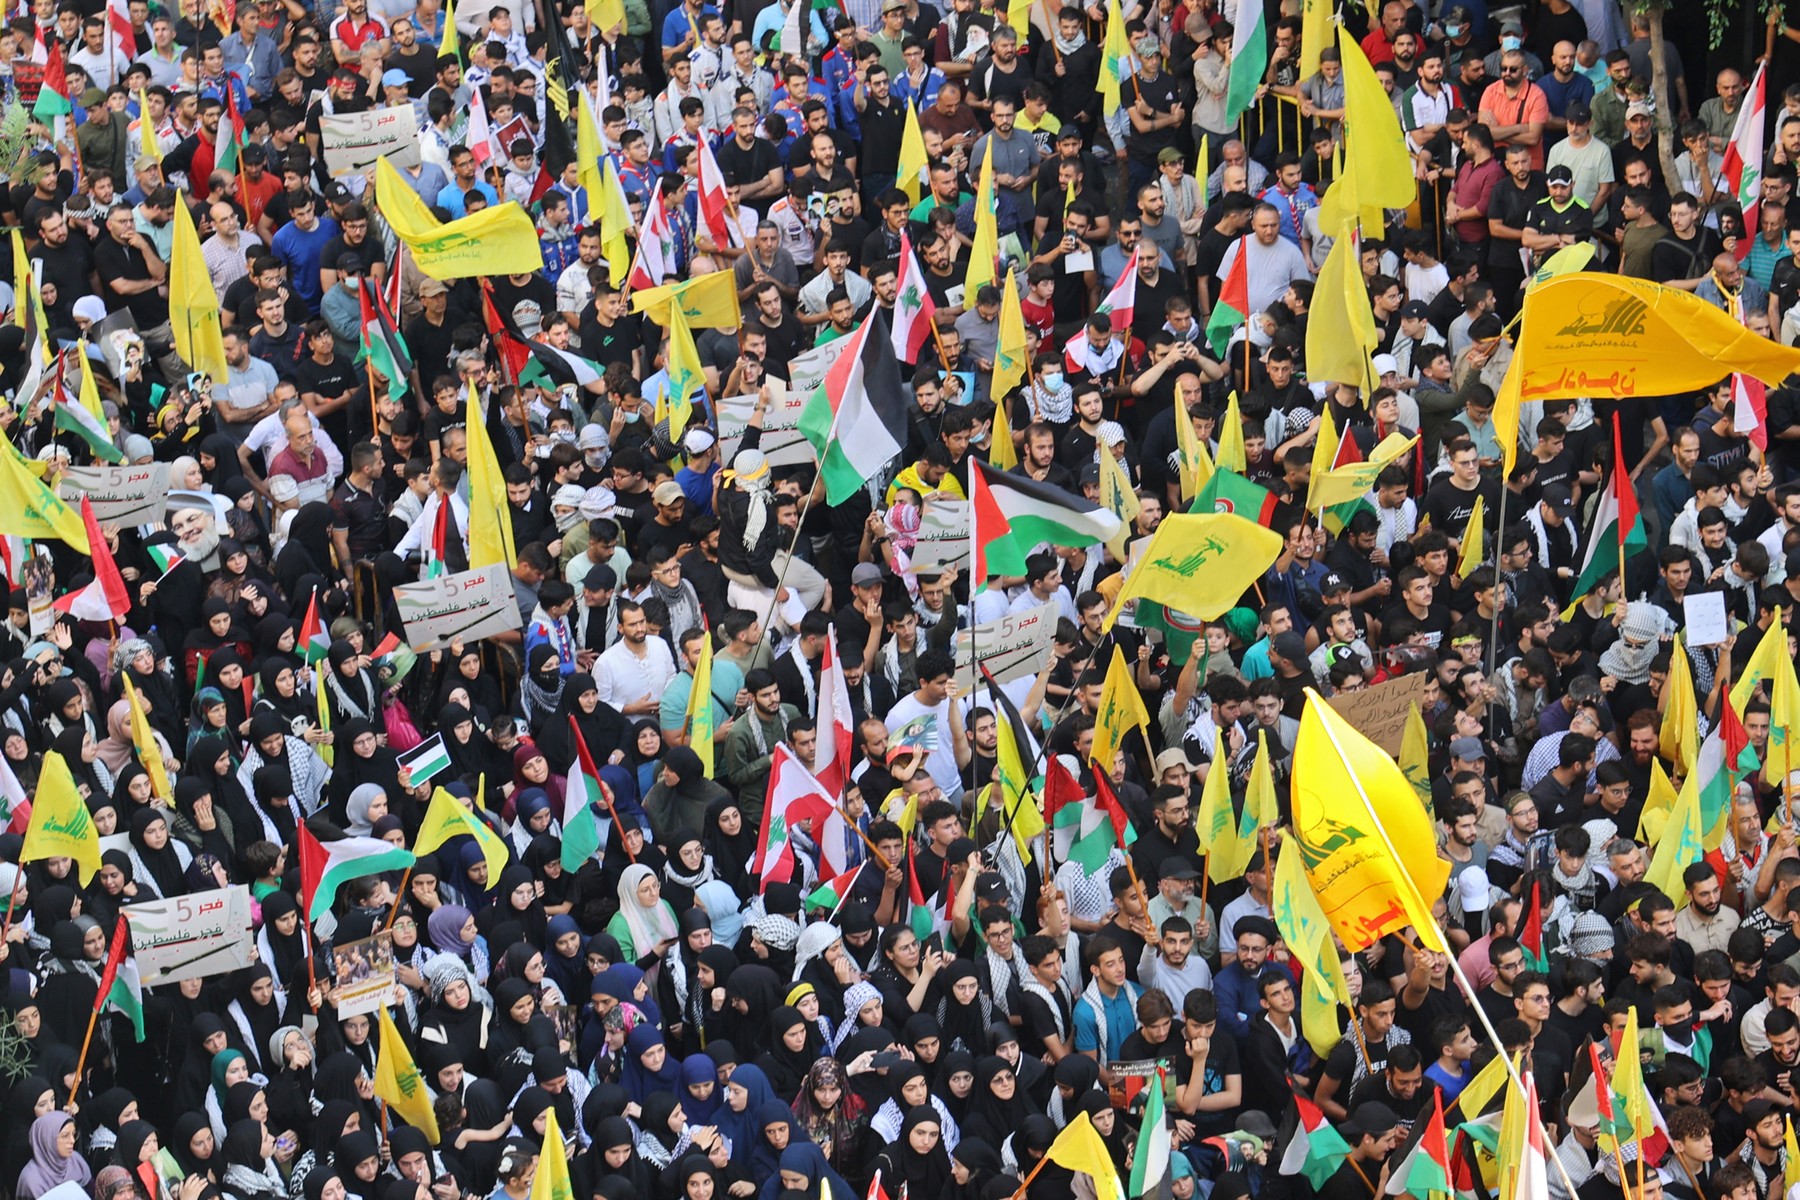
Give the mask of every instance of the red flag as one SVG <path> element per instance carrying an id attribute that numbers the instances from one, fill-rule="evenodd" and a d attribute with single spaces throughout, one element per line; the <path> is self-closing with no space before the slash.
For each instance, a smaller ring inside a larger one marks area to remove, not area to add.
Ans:
<path id="1" fill-rule="evenodd" d="M 1529 968 L 1533 970 L 1546 970 L 1547 961 L 1544 953 L 1540 890 L 1535 880 L 1531 888 L 1528 908 L 1517 938 L 1526 955 Z"/>
<path id="2" fill-rule="evenodd" d="M 485 324 L 500 353 L 509 383 L 516 386 L 519 376 L 532 359 L 528 348 L 516 337 L 507 323 L 503 321 L 493 302 L 491 284 L 483 280 L 481 289 Z M 469 419 L 479 419 L 479 414 L 470 413 Z"/>
<path id="3" fill-rule="evenodd" d="M 131 609 L 130 596 L 95 516 L 88 497 L 84 494 L 81 499 L 81 513 L 90 547 L 90 557 L 95 579 L 83 588 L 59 597 L 53 606 L 82 620 L 95 621 L 123 621 Z"/>
<path id="4" fill-rule="evenodd" d="M 1765 453 L 1768 447 L 1766 385 L 1756 377 L 1739 373 L 1733 375 L 1733 401 L 1732 424 L 1735 432 L 1748 437 L 1752 444 Z M 1615 420 L 1615 432 L 1618 424 Z"/>

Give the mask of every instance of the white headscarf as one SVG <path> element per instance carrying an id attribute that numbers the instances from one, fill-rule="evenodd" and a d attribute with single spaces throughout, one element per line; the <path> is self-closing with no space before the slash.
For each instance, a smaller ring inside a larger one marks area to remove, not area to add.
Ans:
<path id="1" fill-rule="evenodd" d="M 635 955 L 641 958 L 654 951 L 660 942 L 677 937 L 679 932 L 676 922 L 668 906 L 659 899 L 653 907 L 645 908 L 638 898 L 638 887 L 647 878 L 655 878 L 655 872 L 644 864 L 632 864 L 625 869 L 617 886 L 620 909 L 632 938 Z"/>

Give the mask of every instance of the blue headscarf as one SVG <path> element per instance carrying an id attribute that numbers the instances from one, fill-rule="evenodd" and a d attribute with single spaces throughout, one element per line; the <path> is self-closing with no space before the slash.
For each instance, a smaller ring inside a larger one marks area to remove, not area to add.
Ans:
<path id="1" fill-rule="evenodd" d="M 623 1061 L 621 1083 L 632 1100 L 643 1105 L 653 1091 L 677 1092 L 681 1078 L 681 1061 L 667 1051 L 661 1033 L 655 1025 L 646 1022 L 637 1025 L 628 1033 Z M 664 1061 L 660 1069 L 652 1071 L 641 1063 L 641 1056 L 659 1046 L 665 1049 Z"/>
<path id="2" fill-rule="evenodd" d="M 587 970 L 584 941 L 578 942 L 575 956 L 566 959 L 555 950 L 556 943 L 567 934 L 581 934 L 580 926 L 569 914 L 557 914 L 549 918 L 546 929 L 545 947 L 543 954 L 546 974 L 557 984 L 567 1003 L 578 1003 L 581 995 L 586 994 L 591 984 L 591 978 Z"/>
<path id="3" fill-rule="evenodd" d="M 695 902 L 704 908 L 710 921 L 715 944 L 731 947 L 736 946 L 744 926 L 739 897 L 731 885 L 720 880 L 712 880 L 699 886 L 694 892 Z"/>
<path id="4" fill-rule="evenodd" d="M 754 1065 L 742 1064 L 732 1068 L 727 1085 L 738 1085 L 749 1094 L 742 1112 L 734 1110 L 728 1100 L 719 1108 L 715 1125 L 729 1141 L 734 1160 L 749 1162 L 757 1146 L 761 1146 L 766 1160 L 765 1169 L 759 1172 L 752 1163 L 752 1178 L 764 1177 L 776 1169 L 774 1152 L 763 1137 L 759 1108 L 768 1102 L 780 1103 L 764 1073 Z"/>
<path id="5" fill-rule="evenodd" d="M 809 1182 L 801 1191 L 810 1197 L 819 1194 L 819 1183 L 822 1178 L 827 1184 L 823 1194 L 826 1200 L 857 1200 L 856 1194 L 839 1174 L 831 1168 L 821 1149 L 813 1142 L 795 1140 L 779 1154 L 778 1172 L 790 1172 L 805 1175 Z M 765 1182 L 760 1200 L 777 1200 L 783 1190 L 780 1173 L 775 1173 Z"/>
<path id="6" fill-rule="evenodd" d="M 682 1059 L 680 1073 L 681 1086 L 676 1093 L 690 1124 L 704 1125 L 713 1123 L 713 1118 L 724 1106 L 723 1087 L 717 1084 L 717 1064 L 710 1055 L 704 1052 L 696 1052 Z M 714 1083 L 713 1090 L 705 1100 L 696 1097 L 690 1089 L 704 1083 Z"/>

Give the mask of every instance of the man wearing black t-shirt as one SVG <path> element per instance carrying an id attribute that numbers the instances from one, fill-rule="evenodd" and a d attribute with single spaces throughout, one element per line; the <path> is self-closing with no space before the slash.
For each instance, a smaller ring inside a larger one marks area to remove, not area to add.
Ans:
<path id="1" fill-rule="evenodd" d="M 1714 258 L 1723 250 L 1723 244 L 1717 233 L 1700 224 L 1700 208 L 1695 197 L 1685 191 L 1671 197 L 1669 212 L 1669 233 L 1653 248 L 1651 261 L 1652 278 L 1655 282 L 1693 293 L 1711 271 Z"/>
<path id="2" fill-rule="evenodd" d="M 1129 143 L 1130 183 L 1134 189 L 1158 178 L 1157 157 L 1162 149 L 1175 145 L 1178 129 L 1186 119 L 1185 106 L 1181 103 L 1176 78 L 1161 70 L 1161 45 L 1156 35 L 1147 33 L 1139 37 L 1136 47 L 1142 66 L 1131 80 L 1131 96 L 1120 95 L 1132 125 L 1132 136 Z"/>
<path id="3" fill-rule="evenodd" d="M 725 178 L 736 178 L 741 184 L 740 203 L 761 206 L 782 195 L 784 187 L 781 165 L 774 147 L 756 133 L 756 112 L 748 107 L 738 107 L 733 112 L 733 137 L 719 146 L 714 154 Z"/>

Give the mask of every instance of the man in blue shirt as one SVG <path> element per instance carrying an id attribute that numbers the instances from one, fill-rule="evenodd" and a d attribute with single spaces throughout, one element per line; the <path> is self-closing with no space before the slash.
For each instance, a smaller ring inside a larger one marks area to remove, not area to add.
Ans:
<path id="1" fill-rule="evenodd" d="M 336 221 L 317 215 L 316 202 L 310 191 L 293 194 L 289 202 L 290 223 L 276 232 L 271 245 L 272 253 L 284 263 L 295 293 L 305 304 L 310 315 L 318 316 L 322 297 L 320 273 L 321 257 L 325 247 L 339 232 Z"/>
<path id="2" fill-rule="evenodd" d="M 703 17 L 721 15 L 717 7 L 694 0 L 683 0 L 682 4 L 664 18 L 661 33 L 662 54 L 665 65 L 676 58 L 686 56 L 697 46 Z"/>
<path id="3" fill-rule="evenodd" d="M 1097 1059 L 1101 1065 L 1103 1082 L 1109 1077 L 1104 1064 L 1121 1059 L 1126 1039 L 1137 1030 L 1136 1004 L 1143 990 L 1128 981 L 1124 950 L 1116 940 L 1104 934 L 1097 934 L 1091 939 L 1087 952 L 1091 982 L 1074 1003 L 1074 1035 L 1076 1051 Z"/>
<path id="4" fill-rule="evenodd" d="M 450 158 L 453 175 L 451 182 L 438 192 L 435 203 L 449 212 L 452 220 L 466 215 L 466 193 L 473 191 L 482 194 L 490 206 L 499 203 L 495 189 L 478 178 L 478 165 L 472 151 L 464 145 L 451 148 Z"/>

